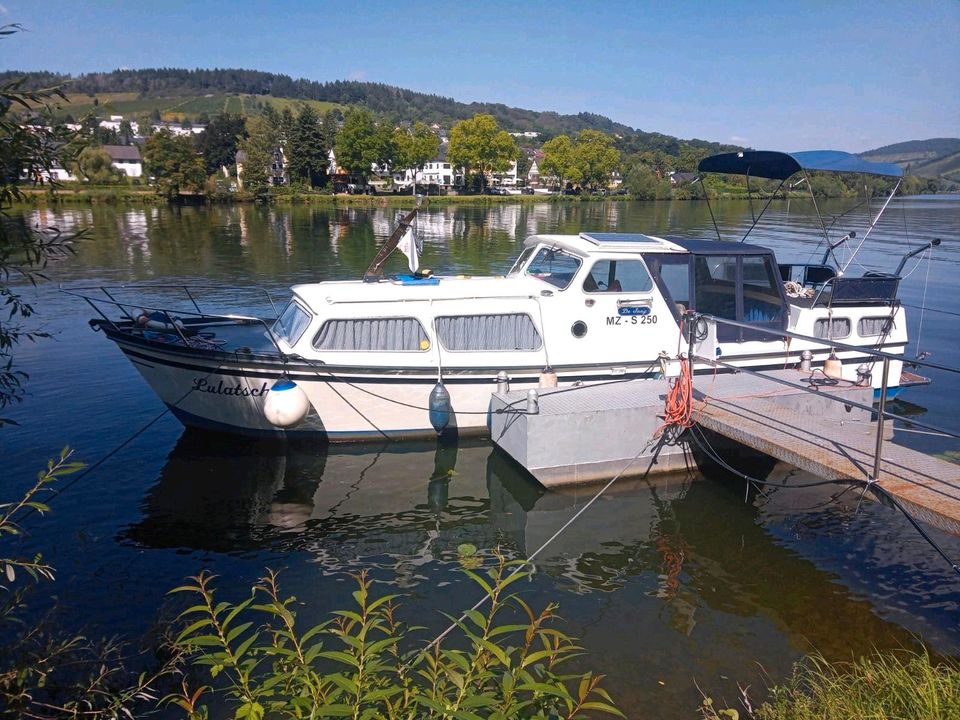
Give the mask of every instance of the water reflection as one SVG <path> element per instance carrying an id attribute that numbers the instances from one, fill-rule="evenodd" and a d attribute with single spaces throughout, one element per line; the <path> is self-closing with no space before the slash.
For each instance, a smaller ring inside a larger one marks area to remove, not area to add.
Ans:
<path id="1" fill-rule="evenodd" d="M 228 437 L 187 429 L 173 448 L 158 480 L 144 500 L 142 519 L 122 532 L 122 539 L 140 546 L 248 555 L 265 551 L 304 552 L 329 575 L 345 575 L 362 567 L 389 568 L 395 584 L 407 588 L 450 582 L 438 566 L 455 558 L 457 545 L 467 541 L 483 549 L 503 545 L 525 558 L 535 552 L 595 493 L 596 487 L 548 492 L 524 475 L 510 459 L 484 442 L 443 445 L 416 443 L 348 447 L 239 443 Z M 663 623 L 687 638 L 705 618 L 713 634 L 726 632 L 714 626 L 764 619 L 795 648 L 816 647 L 830 656 L 841 657 L 852 648 L 908 641 L 905 631 L 876 617 L 869 602 L 850 593 L 836 578 L 778 541 L 762 526 L 763 503 L 744 503 L 741 488 L 689 475 L 619 482 L 550 545 L 536 563 L 544 590 L 578 595 L 642 589 L 643 605 L 628 611 L 631 623 Z"/>

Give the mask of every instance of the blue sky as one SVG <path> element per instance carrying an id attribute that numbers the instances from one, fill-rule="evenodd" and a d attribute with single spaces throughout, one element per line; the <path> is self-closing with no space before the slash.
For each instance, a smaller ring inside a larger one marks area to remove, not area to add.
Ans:
<path id="1" fill-rule="evenodd" d="M 538 110 L 598 113 L 642 130 L 785 150 L 829 148 L 859 151 L 903 140 L 960 135 L 960 0 L 771 2 L 720 0 L 713 2 L 556 2 L 487 0 L 482 3 L 397 1 L 383 2 L 154 1 L 0 0 L 0 21 L 21 23 L 30 31 L 2 41 L 0 67 L 80 72 L 129 67 L 245 67 L 319 80 L 352 79 L 376 81 L 469 101 L 489 101 Z"/>

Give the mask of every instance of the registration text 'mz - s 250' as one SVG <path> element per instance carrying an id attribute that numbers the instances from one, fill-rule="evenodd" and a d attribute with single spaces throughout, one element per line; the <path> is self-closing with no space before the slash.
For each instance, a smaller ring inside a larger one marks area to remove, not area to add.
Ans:
<path id="1" fill-rule="evenodd" d="M 636 315 L 624 316 L 620 315 L 614 316 L 606 316 L 606 326 L 631 325 L 647 325 L 656 324 L 658 319 L 656 315 Z"/>

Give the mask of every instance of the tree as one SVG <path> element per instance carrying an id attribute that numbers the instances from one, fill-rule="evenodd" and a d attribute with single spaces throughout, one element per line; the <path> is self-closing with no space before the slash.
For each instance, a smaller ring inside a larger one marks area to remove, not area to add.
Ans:
<path id="1" fill-rule="evenodd" d="M 467 173 L 472 171 L 480 174 L 482 186 L 486 184 L 487 173 L 507 171 L 512 163 L 521 154 L 513 137 L 506 131 L 500 129 L 492 115 L 484 114 L 476 114 L 473 118 L 459 122 L 452 128 L 447 156 L 450 162 L 464 168 Z"/>
<path id="2" fill-rule="evenodd" d="M 628 164 L 624 177 L 624 186 L 636 200 L 646 200 L 664 199 L 670 197 L 670 188 L 669 181 L 657 175 L 656 170 L 640 160 Z"/>
<path id="3" fill-rule="evenodd" d="M 675 162 L 675 158 L 659 150 L 647 150 L 637 154 L 637 160 L 651 168 L 656 175 L 658 180 L 663 179 L 674 168 Z"/>
<path id="4" fill-rule="evenodd" d="M 699 161 L 710 155 L 710 151 L 704 148 L 699 148 L 688 145 L 683 145 L 680 150 L 679 158 L 675 168 L 680 172 L 697 172 Z"/>
<path id="5" fill-rule="evenodd" d="M 329 110 L 324 116 L 321 125 L 321 129 L 324 139 L 327 148 L 335 148 L 340 125 L 344 119 L 341 112 L 337 110 Z"/>
<path id="6" fill-rule="evenodd" d="M 100 147 L 88 146 L 79 153 L 75 166 L 76 173 L 91 184 L 111 184 L 123 181 L 126 177 L 123 172 L 113 166 L 111 156 Z"/>
<path id="7" fill-rule="evenodd" d="M 558 136 L 544 143 L 544 171 L 561 179 L 561 187 L 570 182 L 595 189 L 606 186 L 610 175 L 620 163 L 620 153 L 613 146 L 613 138 L 597 130 L 583 130 L 578 135 L 575 142 L 565 135 Z"/>
<path id="8" fill-rule="evenodd" d="M 423 123 L 418 122 L 412 127 L 397 128 L 394 132 L 394 142 L 397 149 L 395 161 L 398 167 L 414 169 L 416 171 L 421 171 L 427 163 L 435 159 L 439 153 L 440 138 Z"/>
<path id="9" fill-rule="evenodd" d="M 543 161 L 540 171 L 542 177 L 550 175 L 558 177 L 561 188 L 565 187 L 566 181 L 569 176 L 572 163 L 573 151 L 573 143 L 568 135 L 560 135 L 544 143 L 542 147 L 544 155 Z"/>
<path id="10" fill-rule="evenodd" d="M 573 148 L 573 162 L 571 175 L 575 174 L 581 186 L 587 186 L 594 190 L 608 185 L 611 173 L 618 167 L 620 160 L 620 153 L 613 146 L 613 138 L 599 131 L 593 130 L 583 130 L 579 134 Z"/>
<path id="11" fill-rule="evenodd" d="M 266 114 L 250 118 L 247 122 L 248 135 L 240 144 L 240 148 L 246 155 L 241 178 L 245 189 L 254 190 L 268 185 L 270 176 L 268 171 L 273 160 L 273 154 L 280 146 L 278 129 L 271 123 L 270 118 Z"/>
<path id="12" fill-rule="evenodd" d="M 130 121 L 125 120 L 120 123 L 118 134 L 120 144 L 125 145 L 131 145 L 134 135 L 134 133 Z"/>
<path id="13" fill-rule="evenodd" d="M 175 198 L 183 192 L 201 192 L 206 178 L 206 174 L 203 159 L 197 154 L 193 143 L 189 137 L 175 136 L 167 129 L 162 129 L 151 136 L 144 145 L 144 159 L 148 173 L 155 178 L 158 193 L 169 198 Z"/>
<path id="14" fill-rule="evenodd" d="M 363 108 L 351 108 L 346 111 L 343 125 L 338 134 L 335 152 L 338 164 L 345 168 L 352 174 L 366 179 L 375 165 L 389 165 L 394 161 L 396 153 L 392 130 L 387 124 L 382 123 L 378 125 L 370 111 Z"/>
<path id="15" fill-rule="evenodd" d="M 307 184 L 311 187 L 316 187 L 325 183 L 326 179 L 325 169 L 328 163 L 328 151 L 318 116 L 311 106 L 303 105 L 295 121 L 291 123 L 288 137 L 287 150 L 291 180 L 298 180 Z"/>
<path id="16" fill-rule="evenodd" d="M 245 120 L 242 116 L 222 113 L 215 116 L 206 127 L 206 129 L 196 137 L 196 147 L 203 157 L 207 174 L 212 174 L 224 167 L 234 166 L 236 153 L 240 139 L 246 136 Z"/>
<path id="17" fill-rule="evenodd" d="M 48 182 L 52 168 L 68 164 L 67 149 L 73 137 L 61 128 L 52 129 L 46 125 L 25 128 L 13 115 L 13 110 L 30 110 L 56 99 L 65 100 L 63 93 L 57 88 L 35 91 L 23 91 L 23 78 L 0 83 L 0 306 L 4 309 L 0 317 L 0 412 L 13 403 L 22 400 L 27 375 L 14 366 L 14 349 L 22 341 L 47 337 L 46 333 L 25 328 L 20 322 L 33 315 L 34 309 L 8 282 L 12 278 L 19 278 L 35 285 L 45 277 L 43 272 L 48 263 L 72 252 L 72 244 L 82 237 L 84 231 L 66 234 L 54 227 L 38 227 L 24 218 L 10 215 L 8 211 L 12 205 L 27 200 L 16 181 L 22 174 L 38 183 Z M 16 32 L 17 27 L 8 25 L 0 28 L 0 38 Z M 0 416 L 0 426 L 12 422 Z"/>

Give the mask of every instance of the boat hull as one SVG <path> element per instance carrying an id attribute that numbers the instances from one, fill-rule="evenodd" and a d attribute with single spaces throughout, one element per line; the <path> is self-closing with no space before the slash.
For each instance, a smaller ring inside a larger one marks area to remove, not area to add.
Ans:
<path id="1" fill-rule="evenodd" d="M 117 334 L 112 338 L 163 402 L 180 421 L 189 426 L 256 436 L 289 437 L 316 435 L 338 442 L 399 438 L 410 439 L 437 436 L 429 417 L 429 396 L 437 382 L 436 371 L 428 367 L 419 371 L 337 367 L 314 363 L 238 357 L 234 354 L 200 352 L 176 346 L 159 346 Z M 448 429 L 462 435 L 487 434 L 490 395 L 496 388 L 496 374 L 504 368 L 459 369 L 446 369 L 443 380 L 452 402 Z M 262 408 L 274 382 L 284 377 L 294 380 L 306 395 L 312 408 L 303 422 L 292 428 L 282 429 L 269 424 Z M 609 366 L 571 368 L 562 374 L 563 384 L 608 382 L 650 377 L 654 374 L 649 365 L 633 368 L 618 368 L 614 376 Z M 539 386 L 539 368 L 509 368 L 512 389 L 523 390 Z"/>

